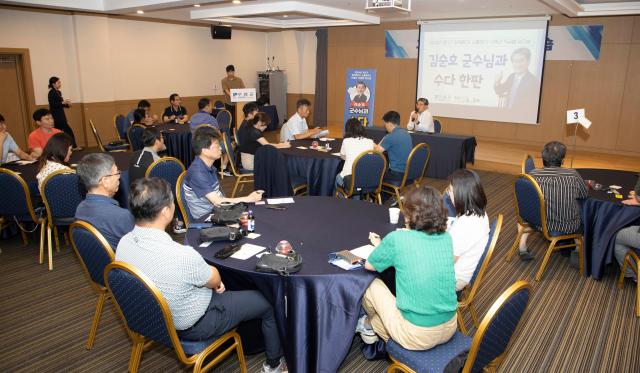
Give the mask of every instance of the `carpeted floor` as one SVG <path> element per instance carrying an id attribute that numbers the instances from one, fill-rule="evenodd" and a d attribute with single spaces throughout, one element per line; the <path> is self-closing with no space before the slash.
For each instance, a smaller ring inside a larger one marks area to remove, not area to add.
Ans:
<path id="1" fill-rule="evenodd" d="M 533 279 L 541 259 L 544 242 L 538 235 L 531 238 L 530 246 L 537 259 L 525 264 L 516 258 L 509 264 L 503 260 L 515 234 L 512 188 L 513 176 L 479 171 L 489 199 L 488 211 L 492 219 L 498 212 L 505 215 L 503 227 L 488 275 L 478 296 L 477 309 L 482 316 L 499 294 L 515 281 L 522 279 L 532 282 L 534 295 L 514 338 L 509 353 L 499 370 L 505 372 L 640 372 L 640 320 L 634 316 L 635 286 L 629 281 L 621 291 L 615 287 L 616 270 L 611 267 L 601 282 L 582 277 L 569 266 L 569 260 L 557 255 L 553 256 L 541 282 L 537 283 Z M 95 306 L 96 299 L 71 249 L 66 247 L 54 255 L 54 271 L 48 272 L 45 265 L 37 265 L 37 245 L 35 237 L 26 248 L 18 237 L 0 243 L 0 372 L 34 371 L 43 372 L 124 372 L 127 368 L 131 345 L 112 304 L 106 303 L 93 350 L 88 351 L 84 348 Z M 143 354 L 140 372 L 188 371 L 179 362 L 172 351 L 163 347 L 153 346 Z M 385 372 L 387 365 L 385 361 L 368 362 L 360 356 L 360 338 L 354 338 L 352 349 L 340 368 L 344 372 Z M 214 371 L 239 372 L 236 358 L 232 357 L 216 367 Z M 249 373 L 259 371 L 264 357 L 260 354 L 247 357 Z M 446 184 L 443 180 L 427 180 L 441 191 Z M 233 178 L 224 178 L 223 189 L 230 191 Z M 467 314 L 467 325 L 472 324 Z"/>

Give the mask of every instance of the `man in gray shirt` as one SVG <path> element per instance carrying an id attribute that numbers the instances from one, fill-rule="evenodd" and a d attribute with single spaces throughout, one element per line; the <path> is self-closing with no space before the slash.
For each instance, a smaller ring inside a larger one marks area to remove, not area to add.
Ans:
<path id="1" fill-rule="evenodd" d="M 190 340 L 202 340 L 220 336 L 243 321 L 255 319 L 261 319 L 267 358 L 262 371 L 271 373 L 288 371 L 283 356 L 273 310 L 267 300 L 257 291 L 226 291 L 217 268 L 207 264 L 199 253 L 191 247 L 175 243 L 165 230 L 173 219 L 175 208 L 170 186 L 165 180 L 153 177 L 139 179 L 132 184 L 129 202 L 136 224 L 134 229 L 120 240 L 116 254 L 116 260 L 128 263 L 136 267 L 154 283 L 166 300 L 172 315 L 174 324 L 181 339 Z"/>

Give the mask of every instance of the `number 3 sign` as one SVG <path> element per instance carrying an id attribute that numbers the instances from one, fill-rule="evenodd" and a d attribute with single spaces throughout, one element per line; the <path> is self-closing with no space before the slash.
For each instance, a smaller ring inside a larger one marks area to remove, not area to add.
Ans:
<path id="1" fill-rule="evenodd" d="M 567 124 L 579 123 L 581 120 L 585 118 L 585 109 L 576 109 L 572 110 L 568 110 L 567 113 Z"/>

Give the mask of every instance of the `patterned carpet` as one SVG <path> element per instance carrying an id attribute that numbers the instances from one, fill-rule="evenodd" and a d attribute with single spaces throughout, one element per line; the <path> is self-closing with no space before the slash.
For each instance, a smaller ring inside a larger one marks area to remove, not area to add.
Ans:
<path id="1" fill-rule="evenodd" d="M 569 266 L 569 260 L 558 255 L 553 256 L 541 282 L 536 283 L 533 279 L 541 259 L 544 242 L 538 235 L 530 238 L 530 247 L 537 259 L 525 264 L 516 258 L 509 264 L 504 261 L 506 251 L 514 239 L 515 231 L 512 190 L 513 176 L 480 171 L 481 177 L 489 198 L 488 210 L 492 219 L 499 211 L 505 215 L 503 229 L 486 278 L 477 298 L 477 310 L 482 316 L 499 294 L 515 281 L 523 279 L 533 283 L 533 298 L 513 340 L 509 353 L 499 370 L 505 372 L 640 372 L 640 320 L 634 316 L 635 287 L 628 281 L 621 291 L 614 287 L 617 271 L 611 267 L 601 282 L 584 278 Z M 88 351 L 84 348 L 95 306 L 96 299 L 71 249 L 67 246 L 54 255 L 54 270 L 49 273 L 44 265 L 37 265 L 37 245 L 34 236 L 25 248 L 18 236 L 0 243 L 0 372 L 35 372 L 124 372 L 127 368 L 131 345 L 112 304 L 106 303 L 93 350 Z M 158 372 L 189 371 L 180 364 L 172 351 L 163 347 L 153 346 L 143 354 L 140 372 Z M 342 365 L 341 372 L 385 372 L 387 365 L 385 361 L 368 362 L 361 357 L 359 338 L 354 338 L 352 349 Z M 232 356 L 213 370 L 238 373 L 237 360 Z M 262 354 L 247 357 L 249 372 L 259 372 L 263 359 Z M 427 180 L 430 184 L 442 190 L 446 183 L 441 180 Z M 222 186 L 230 192 L 232 178 L 225 178 Z M 468 314 L 467 325 L 472 325 Z"/>

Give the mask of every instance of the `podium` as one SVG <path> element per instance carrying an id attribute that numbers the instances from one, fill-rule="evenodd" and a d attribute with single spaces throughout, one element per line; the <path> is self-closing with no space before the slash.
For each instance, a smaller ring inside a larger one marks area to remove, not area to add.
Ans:
<path id="1" fill-rule="evenodd" d="M 256 102 L 256 88 L 243 88 L 241 89 L 230 89 L 231 97 L 231 102 L 235 104 L 235 113 L 233 113 L 235 117 L 236 129 L 239 129 L 239 125 L 244 119 L 243 106 L 248 102 Z"/>

